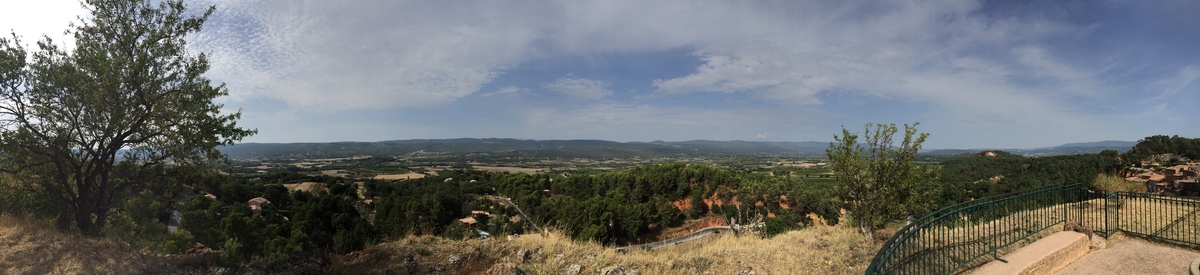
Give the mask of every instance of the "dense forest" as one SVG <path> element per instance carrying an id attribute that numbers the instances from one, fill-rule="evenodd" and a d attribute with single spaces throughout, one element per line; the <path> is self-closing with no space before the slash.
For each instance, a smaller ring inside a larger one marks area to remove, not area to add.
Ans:
<path id="1" fill-rule="evenodd" d="M 386 181 L 281 172 L 239 177 L 226 174 L 195 174 L 163 172 L 174 176 L 132 195 L 113 211 L 101 232 L 103 236 L 164 253 L 183 253 L 197 242 L 222 251 L 221 260 L 232 267 L 248 261 L 268 266 L 282 264 L 294 253 L 348 253 L 382 241 L 401 239 L 411 235 L 435 235 L 455 239 L 474 237 L 482 231 L 495 235 L 525 233 L 531 223 L 514 218 L 517 211 L 499 198 L 511 198 L 536 225 L 550 226 L 578 240 L 594 241 L 612 246 L 645 242 L 665 228 L 681 225 L 686 220 L 716 215 L 745 221 L 758 216 L 775 216 L 766 220 L 761 232 L 767 237 L 814 222 L 804 215 L 812 213 L 836 223 L 840 204 L 828 183 L 810 183 L 797 178 L 693 164 L 662 164 L 615 171 L 573 175 L 502 173 L 450 169 L 421 179 Z M 5 191 L 0 206 L 4 212 L 51 216 L 58 211 L 40 203 L 35 193 Z M 258 213 L 253 212 L 248 202 L 259 196 L 269 201 Z M 290 190 L 284 185 L 309 182 L 322 187 L 309 190 Z M 167 229 L 175 210 L 179 210 L 178 230 L 170 234 Z M 458 218 L 473 217 L 478 223 L 468 227 L 459 225 Z"/>
<path id="2" fill-rule="evenodd" d="M 438 234 L 455 237 L 464 236 L 454 220 L 468 215 L 473 211 L 489 211 L 493 215 L 471 215 L 482 224 L 475 228 L 495 234 L 519 233 L 526 229 L 521 223 L 508 221 L 515 211 L 484 195 L 501 195 L 510 197 L 536 224 L 552 226 L 579 240 L 592 240 L 607 244 L 625 244 L 642 241 L 648 233 L 678 225 L 685 220 L 714 215 L 743 218 L 770 214 L 777 217 L 766 224 L 766 234 L 774 234 L 813 222 L 801 216 L 813 212 L 835 222 L 840 203 L 834 197 L 831 186 L 819 186 L 796 179 L 722 169 L 701 165 L 666 164 L 640 167 L 619 171 L 563 177 L 553 177 L 543 174 L 517 174 L 470 171 L 449 171 L 438 176 L 405 181 L 401 184 L 370 182 L 366 184 L 368 196 L 381 198 L 374 204 L 376 223 L 388 238 L 397 238 L 412 234 Z M 742 204 L 725 203 L 712 209 L 703 201 L 733 202 L 735 195 Z M 760 207 L 753 204 L 758 201 L 765 201 Z"/>
<path id="3" fill-rule="evenodd" d="M 1039 157 L 1026 157 L 1001 151 L 987 151 L 991 154 L 978 154 L 941 161 L 941 182 L 945 197 L 943 205 L 983 197 L 1019 191 L 1049 184 L 1072 183 L 1093 184 L 1100 173 L 1114 173 L 1122 167 L 1118 152 L 1110 150 L 1097 154 Z"/>
<path id="4" fill-rule="evenodd" d="M 1168 159 L 1168 161 L 1177 163 L 1183 159 L 1200 160 L 1200 138 L 1190 138 L 1175 136 L 1155 135 L 1143 139 L 1133 148 L 1122 156 L 1131 165 L 1140 165 L 1140 161 L 1144 160 L 1152 156 L 1162 154 L 1169 154 L 1174 155 L 1174 159 Z"/>

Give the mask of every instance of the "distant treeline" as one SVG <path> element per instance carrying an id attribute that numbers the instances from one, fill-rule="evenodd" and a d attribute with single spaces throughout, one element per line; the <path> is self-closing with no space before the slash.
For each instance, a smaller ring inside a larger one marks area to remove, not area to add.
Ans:
<path id="1" fill-rule="evenodd" d="M 1200 160 L 1200 138 L 1190 138 L 1175 136 L 1156 135 L 1144 138 L 1131 150 L 1125 153 L 1123 157 L 1131 164 L 1140 164 L 1139 162 L 1154 155 L 1165 154 L 1170 154 L 1192 160 Z"/>
<path id="2" fill-rule="evenodd" d="M 950 159 L 940 162 L 941 174 L 940 181 L 944 190 L 944 204 L 951 204 L 977 198 L 1014 192 L 1049 184 L 1074 183 L 1093 184 L 1099 174 L 1116 172 L 1122 167 L 1118 152 L 1110 150 L 1097 154 L 1090 154 L 1043 157 L 1026 157 L 1002 151 L 990 151 L 991 156 L 981 154 Z"/>

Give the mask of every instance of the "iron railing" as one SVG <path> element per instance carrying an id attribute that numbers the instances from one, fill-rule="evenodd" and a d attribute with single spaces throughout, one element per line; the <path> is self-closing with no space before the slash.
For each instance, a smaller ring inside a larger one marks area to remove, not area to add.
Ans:
<path id="1" fill-rule="evenodd" d="M 1107 197 L 1115 207 L 1109 209 L 1115 218 L 1113 224 L 1116 229 L 1126 234 L 1193 247 L 1200 246 L 1200 203 L 1200 199 L 1193 197 L 1178 197 L 1125 192 L 1113 192 Z"/>
<path id="2" fill-rule="evenodd" d="M 885 243 L 868 268 L 866 274 L 951 274 L 968 270 L 994 260 L 1006 261 L 1000 256 L 1057 231 L 1049 228 L 1067 221 L 1075 221 L 1090 228 L 1097 234 L 1107 237 L 1117 232 L 1188 246 L 1200 247 L 1200 199 L 1127 192 L 1107 192 L 1086 189 L 1080 184 L 1046 186 L 1023 192 L 978 199 L 942 208 L 917 220 L 900 230 Z"/>
<path id="3" fill-rule="evenodd" d="M 1080 220 L 1093 215 L 1077 205 L 1087 197 L 1081 184 L 1045 186 L 1024 192 L 982 198 L 945 207 L 918 219 L 901 229 L 885 243 L 873 260 L 867 271 L 868 274 L 948 274 L 978 266 L 995 259 L 1004 261 L 998 255 L 1011 251 L 1015 243 L 1032 241 L 1049 234 L 1047 229 L 1069 220 Z"/>

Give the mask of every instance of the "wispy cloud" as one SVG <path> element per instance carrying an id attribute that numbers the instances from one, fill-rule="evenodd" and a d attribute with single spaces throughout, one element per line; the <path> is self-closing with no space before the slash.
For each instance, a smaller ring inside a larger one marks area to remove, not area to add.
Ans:
<path id="1" fill-rule="evenodd" d="M 1170 50 L 1200 47 L 1200 39 L 1166 31 L 1155 41 L 1107 36 L 1138 33 L 1124 28 L 1198 30 L 1200 25 L 1186 16 L 1200 8 L 1188 1 L 1173 1 L 1166 5 L 1138 5 L 1128 18 L 1107 18 L 1111 12 L 1133 4 L 1125 2 L 1083 3 L 937 0 L 933 1 L 793 1 L 769 2 L 705 0 L 528 2 L 524 1 L 402 1 L 370 0 L 353 2 L 201 0 L 192 5 L 217 4 L 218 12 L 190 46 L 197 52 L 212 52 L 212 78 L 230 85 L 230 102 L 251 104 L 261 99 L 281 102 L 295 116 L 333 115 L 342 111 L 411 110 L 462 102 L 503 100 L 514 107 L 473 109 L 522 118 L 523 126 L 509 133 L 578 133 L 578 138 L 602 138 L 631 133 L 649 138 L 688 135 L 713 139 L 728 132 L 690 129 L 711 125 L 747 128 L 737 133 L 770 133 L 772 138 L 788 139 L 803 136 L 796 131 L 746 126 L 753 116 L 772 117 L 767 123 L 822 123 L 802 115 L 841 119 L 818 130 L 865 121 L 922 121 L 931 128 L 964 129 L 993 128 L 998 133 L 1037 129 L 1044 135 L 1070 136 L 1114 122 L 1134 124 L 1117 112 L 1128 109 L 1159 110 L 1158 116 L 1192 107 L 1185 99 L 1159 106 L 1160 99 L 1174 97 L 1195 98 L 1200 59 Z M 595 73 L 585 59 L 682 53 L 691 62 L 675 62 L 670 74 L 643 76 L 615 72 Z M 776 119 L 781 109 L 796 113 Z M 570 104 L 571 110 L 544 106 Z"/>
<path id="2" fill-rule="evenodd" d="M 613 94 L 613 91 L 606 88 L 611 84 L 604 81 L 580 78 L 569 76 L 565 76 L 553 82 L 544 84 L 544 88 L 574 97 L 590 99 L 602 99 Z"/>

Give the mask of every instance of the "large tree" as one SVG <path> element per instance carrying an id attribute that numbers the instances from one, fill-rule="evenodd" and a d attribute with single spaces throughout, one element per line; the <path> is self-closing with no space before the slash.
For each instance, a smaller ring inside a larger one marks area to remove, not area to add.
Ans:
<path id="1" fill-rule="evenodd" d="M 130 193 L 130 188 L 159 178 L 161 169 L 145 169 L 165 165 L 176 167 L 206 167 L 225 158 L 215 147 L 235 142 L 256 132 L 236 126 L 241 112 L 222 113 L 222 104 L 213 103 L 214 99 L 229 94 L 223 84 L 215 85 L 202 75 L 210 68 L 205 54 L 191 54 L 185 50 L 185 37 L 199 30 L 214 8 L 210 7 L 201 14 L 189 14 L 182 1 L 164 1 L 154 5 L 146 0 L 88 0 L 83 3 L 92 15 L 74 23 L 68 32 L 76 39 L 74 49 L 66 50 L 46 37 L 39 41 L 31 60 L 15 33 L 11 39 L 0 39 L 0 156 L 3 160 L 0 170 L 12 174 L 29 192 L 45 192 L 66 208 L 78 228 L 85 233 L 97 233 L 115 200 Z"/>
<path id="2" fill-rule="evenodd" d="M 904 126 L 904 138 L 897 147 L 892 136 L 899 131 L 895 124 L 867 124 L 864 133 L 864 144 L 859 143 L 857 135 L 843 128 L 842 136 L 833 135 L 836 143 L 831 143 L 827 155 L 830 160 L 830 166 L 837 179 L 838 191 L 846 205 L 851 223 L 858 226 L 864 234 L 871 235 L 875 229 L 881 228 L 889 222 L 902 220 L 906 217 L 927 211 L 937 203 L 937 189 L 934 185 L 937 181 L 938 173 L 925 164 L 919 164 L 915 162 L 916 155 L 929 134 L 924 133 L 917 134 L 916 124 Z"/>

